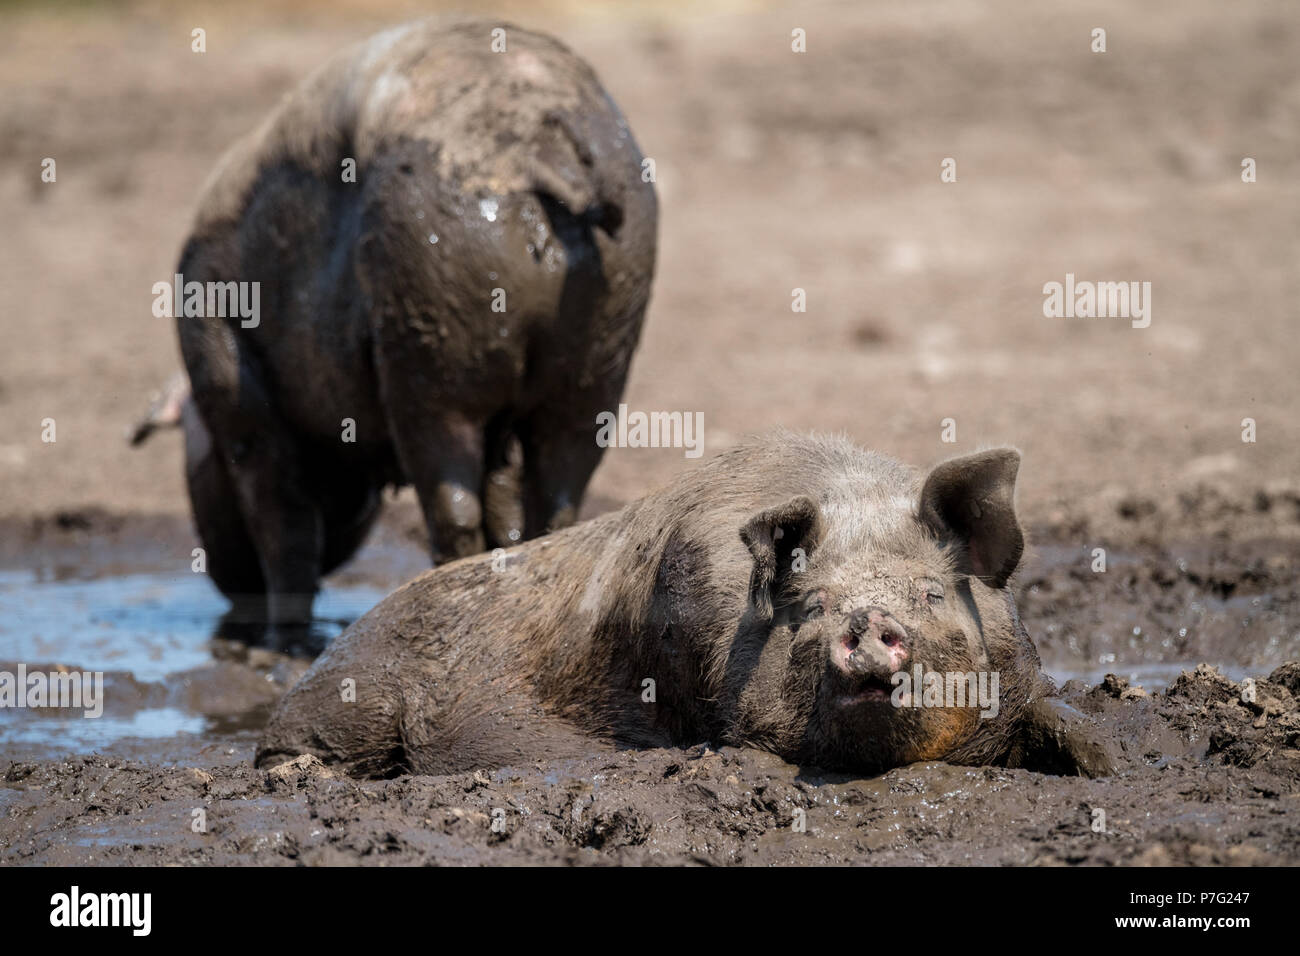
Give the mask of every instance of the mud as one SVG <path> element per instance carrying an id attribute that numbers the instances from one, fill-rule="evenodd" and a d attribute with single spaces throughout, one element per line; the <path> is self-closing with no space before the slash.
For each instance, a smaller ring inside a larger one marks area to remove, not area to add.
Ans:
<path id="1" fill-rule="evenodd" d="M 1125 772 L 1108 779 L 1058 778 L 1014 770 L 918 763 L 867 781 L 823 776 L 758 751 L 698 748 L 602 754 L 566 763 L 368 782 L 337 777 L 314 758 L 304 756 L 265 773 L 250 768 L 251 743 L 246 736 L 170 754 L 173 767 L 121 757 L 86 756 L 59 763 L 12 762 L 4 771 L 0 800 L 6 818 L 0 834 L 5 862 L 52 864 L 575 864 L 1129 864 L 1256 865 L 1300 862 L 1300 711 L 1291 692 L 1300 674 L 1294 666 L 1257 687 L 1262 705 L 1241 705 L 1240 687 L 1208 667 L 1183 675 L 1164 692 L 1124 699 L 1120 684 L 1071 692 L 1071 701 L 1111 725 L 1130 762 Z M 206 833 L 191 832 L 198 809 L 204 810 Z"/>
<path id="2" fill-rule="evenodd" d="M 114 687 L 103 723 L 29 712 L 0 719 L 0 863 L 831 863 L 1244 864 L 1300 862 L 1295 682 L 1285 665 L 1300 658 L 1300 432 L 1295 396 L 1300 119 L 1294 76 L 1300 32 L 1287 3 L 1246 0 L 1226 19 L 1214 0 L 1101 0 L 1067 11 L 1006 1 L 935 0 L 921 12 L 847 2 L 703 10 L 673 2 L 607 15 L 567 1 L 502 6 L 502 16 L 554 34 L 592 63 L 658 166 L 662 232 L 655 297 L 625 396 L 630 408 L 701 410 L 707 455 L 774 426 L 846 432 L 863 445 L 919 465 L 1004 442 L 1022 449 L 1019 504 L 1030 542 L 1014 593 L 1046 667 L 1078 708 L 1106 722 L 1126 759 L 1119 776 L 1085 781 L 1007 769 L 918 764 L 871 779 L 828 778 L 753 751 L 691 749 L 593 754 L 575 762 L 369 782 L 340 779 L 310 765 L 263 773 L 250 763 L 265 712 L 305 663 L 210 641 L 222 608 L 214 590 L 195 589 L 180 442 L 165 434 L 132 452 L 123 432 L 180 362 L 172 329 L 149 314 L 151 283 L 169 278 L 201 184 L 217 155 L 335 50 L 432 6 L 342 2 L 283 8 L 237 1 L 202 12 L 211 48 L 199 59 L 184 44 L 197 13 L 153 4 L 8 8 L 0 16 L 0 290 L 0 566 L 0 664 L 102 666 Z M 426 565 L 418 509 L 409 492 L 393 500 L 364 551 L 325 584 L 356 602 L 322 613 L 332 628 Z M 1151 279 L 1156 294 L 1152 327 L 1043 319 L 1041 285 L 1070 271 L 1089 278 Z M 610 449 L 592 481 L 583 517 L 627 503 L 693 463 L 676 450 Z M 1087 36 L 1103 23 L 1112 41 L 1104 59 L 1087 52 Z M 808 29 L 809 54 L 789 53 L 791 25 Z M 42 156 L 58 157 L 58 184 L 39 183 Z M 958 183 L 939 184 L 939 162 L 957 158 Z M 1239 181 L 1245 155 L 1259 159 L 1259 182 Z M 808 290 L 808 312 L 791 313 L 791 288 Z M 39 441 L 44 417 L 58 420 L 58 443 Z M 1244 417 L 1259 422 L 1258 442 L 1241 442 Z M 1245 677 L 1256 678 L 1255 705 L 1240 701 Z M 940 422 L 952 416 L 958 441 L 942 442 Z"/>
<path id="3" fill-rule="evenodd" d="M 918 764 L 862 780 L 791 765 L 759 751 L 722 748 L 595 752 L 584 759 L 379 781 L 348 780 L 308 757 L 265 772 L 250 766 L 258 734 L 274 702 L 307 662 L 197 636 L 190 645 L 194 666 L 171 647 L 167 674 L 116 674 L 104 740 L 88 739 L 83 728 L 97 721 L 43 715 L 15 733 L 13 720 L 0 725 L 5 757 L 0 774 L 0 862 L 36 864 L 897 864 L 1137 864 L 1244 865 L 1300 862 L 1300 668 L 1297 650 L 1300 553 L 1293 523 L 1274 526 L 1281 539 L 1182 538 L 1132 554 L 1112 549 L 1106 573 L 1091 571 L 1092 552 L 1054 544 L 1062 529 L 1041 526 L 1014 587 L 1025 622 L 1070 704 L 1100 722 L 1122 757 L 1118 776 L 1091 780 L 1004 769 Z M 418 508 L 399 508 L 351 568 L 326 586 L 360 597 L 421 559 Z M 170 544 L 154 523 L 124 520 L 115 532 L 124 544 L 136 533 L 151 543 L 133 554 L 147 565 L 183 544 L 184 531 Z M 54 521 L 36 535 L 45 555 L 61 554 L 61 539 L 85 532 Z M 85 563 L 75 585 L 107 581 Z M 1110 510 L 1102 503 L 1089 521 L 1104 525 Z M 1242 701 L 1247 676 L 1254 677 L 1254 702 Z M 0 646 L 14 647 L 13 626 L 5 625 Z M 213 624 L 221 602 L 211 596 L 205 606 Z M 194 832 L 197 809 L 207 832 Z M 1202 654 L 1222 666 L 1196 665 Z M 129 610 L 122 629 L 133 634 Z"/>

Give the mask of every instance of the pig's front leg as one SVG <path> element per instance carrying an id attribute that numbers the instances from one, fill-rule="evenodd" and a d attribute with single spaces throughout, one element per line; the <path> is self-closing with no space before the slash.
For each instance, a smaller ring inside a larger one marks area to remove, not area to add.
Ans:
<path id="1" fill-rule="evenodd" d="M 1033 701 L 1022 716 L 1018 734 L 1008 759 L 1008 765 L 1047 773 L 1093 777 L 1110 776 L 1118 771 L 1118 762 L 1103 730 L 1091 719 L 1058 697 L 1042 696 Z"/>

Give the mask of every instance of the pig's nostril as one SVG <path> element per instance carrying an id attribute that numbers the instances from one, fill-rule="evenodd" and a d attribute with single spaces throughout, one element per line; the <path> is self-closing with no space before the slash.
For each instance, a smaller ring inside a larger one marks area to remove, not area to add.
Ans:
<path id="1" fill-rule="evenodd" d="M 880 639 L 885 645 L 892 648 L 896 646 L 901 642 L 898 636 L 892 632 L 886 631 L 881 634 Z"/>
<path id="2" fill-rule="evenodd" d="M 859 643 L 858 637 L 852 634 L 844 635 L 843 641 L 843 645 L 846 650 L 850 654 L 857 650 Z"/>

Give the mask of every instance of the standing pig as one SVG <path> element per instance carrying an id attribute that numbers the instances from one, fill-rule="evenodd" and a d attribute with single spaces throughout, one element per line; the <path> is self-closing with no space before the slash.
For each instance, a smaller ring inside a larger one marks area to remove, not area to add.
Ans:
<path id="1" fill-rule="evenodd" d="M 356 774 L 440 773 L 590 752 L 599 740 L 628 747 L 706 742 L 763 747 L 789 761 L 845 771 L 875 772 L 912 761 L 941 758 L 966 763 L 1005 761 L 1070 771 L 1105 772 L 1109 759 L 1056 702 L 1006 586 L 1024 546 L 1012 499 L 1020 455 L 1004 448 L 947 461 L 925 475 L 839 439 L 779 435 L 723 453 L 637 504 L 513 549 L 505 561 L 474 557 L 421 575 L 387 598 L 340 637 L 280 703 L 256 757 L 261 766 L 307 752 Z M 960 705 L 907 682 L 918 673 L 971 675 L 971 697 Z M 994 692 L 977 700 L 976 684 Z"/>
<path id="2" fill-rule="evenodd" d="M 330 62 L 282 101 L 267 121 L 228 152 L 206 187 L 178 269 L 178 287 L 206 289 L 207 312 L 197 316 L 178 309 L 176 323 L 197 414 L 185 420 L 190 496 L 213 580 L 230 596 L 254 593 L 280 639 L 302 633 L 321 574 L 358 548 L 376 514 L 384 485 L 412 483 L 423 509 L 435 564 L 571 524 L 602 450 L 592 438 L 595 416 L 618 403 L 646 309 L 656 249 L 656 199 L 625 121 L 588 66 L 556 41 L 518 28 L 473 23 L 447 30 L 419 22 L 380 35 Z M 213 318 L 212 304 L 239 296 L 240 311 Z"/>

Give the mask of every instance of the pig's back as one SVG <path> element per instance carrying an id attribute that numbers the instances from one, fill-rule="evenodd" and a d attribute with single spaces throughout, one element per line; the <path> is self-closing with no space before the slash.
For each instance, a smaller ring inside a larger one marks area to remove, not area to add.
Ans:
<path id="1" fill-rule="evenodd" d="M 665 491 L 663 509 L 668 513 L 688 514 L 705 502 L 711 517 L 707 525 L 716 528 L 719 538 L 737 536 L 740 525 L 763 509 L 783 504 L 794 496 L 808 496 L 818 503 L 822 511 L 824 529 L 834 541 L 836 528 L 911 513 L 918 477 L 914 469 L 887 456 L 863 449 L 845 437 L 779 431 L 742 443 L 706 461 L 702 466 L 683 475 Z"/>
<path id="2" fill-rule="evenodd" d="M 440 148 L 439 169 L 451 180 L 497 192 L 532 189 L 537 156 L 527 148 L 539 146 L 563 113 L 584 114 L 595 131 L 612 139 L 590 158 L 597 162 L 618 149 L 636 150 L 619 113 L 588 66 L 555 40 L 507 25 L 507 53 L 492 53 L 491 23 L 467 23 L 443 30 L 435 21 L 421 21 L 387 30 L 341 52 L 287 94 L 267 118 L 223 155 L 204 187 L 194 229 L 198 233 L 239 219 L 259 178 L 276 165 L 291 164 L 329 183 L 342 182 L 342 160 L 355 159 L 359 175 L 381 151 L 404 138 L 424 140 Z"/>

